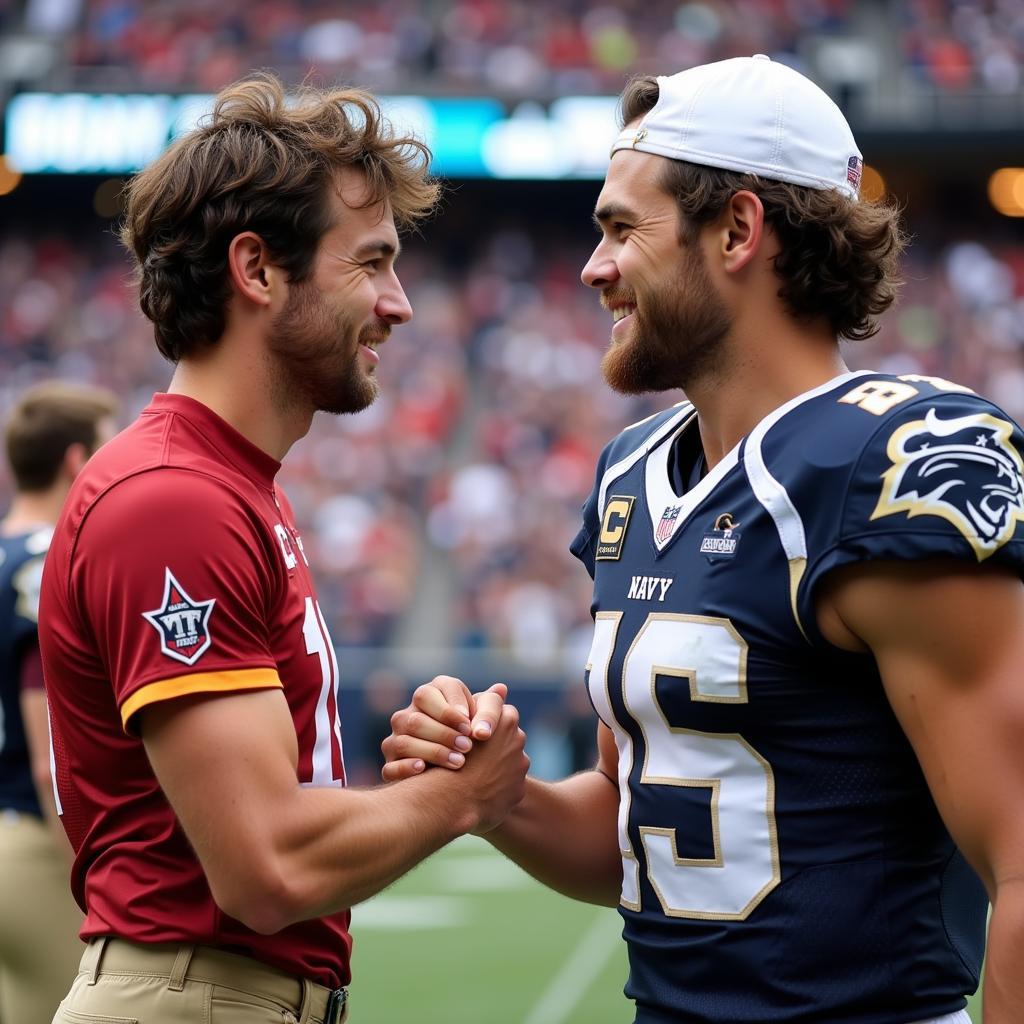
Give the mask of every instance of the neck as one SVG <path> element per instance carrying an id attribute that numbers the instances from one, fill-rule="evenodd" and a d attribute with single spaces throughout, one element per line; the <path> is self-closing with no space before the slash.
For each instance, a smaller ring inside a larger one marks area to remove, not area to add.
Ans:
<path id="1" fill-rule="evenodd" d="M 734 329 L 724 343 L 725 360 L 716 371 L 688 384 L 686 394 L 697 410 L 702 444 L 710 470 L 765 417 L 791 399 L 824 383 L 847 370 L 834 338 L 826 327 L 795 329 L 789 320 L 775 325 L 762 324 L 755 330 L 741 332 Z"/>
<path id="2" fill-rule="evenodd" d="M 293 444 L 307 433 L 312 421 L 313 409 L 283 404 L 275 388 L 269 362 L 244 339 L 233 337 L 230 331 L 208 350 L 178 363 L 167 392 L 184 395 L 205 405 L 256 446 L 278 461 L 282 460 Z"/>
<path id="3" fill-rule="evenodd" d="M 0 523 L 0 531 L 8 537 L 55 524 L 59 517 L 67 491 L 66 487 L 56 485 L 47 491 L 16 494 L 6 515 Z"/>

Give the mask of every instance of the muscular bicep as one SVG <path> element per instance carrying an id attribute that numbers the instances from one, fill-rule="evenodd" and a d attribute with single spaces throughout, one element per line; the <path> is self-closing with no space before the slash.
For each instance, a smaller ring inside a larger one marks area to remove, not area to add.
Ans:
<path id="1" fill-rule="evenodd" d="M 1024 872 L 1024 584 L 1005 570 L 938 561 L 912 564 L 877 563 L 842 572 L 830 585 L 827 601 L 847 629 L 870 649 L 877 661 L 889 701 L 917 755 L 937 805 L 954 838 L 992 892 L 999 879 Z"/>
<path id="2" fill-rule="evenodd" d="M 187 697 L 146 707 L 141 714 L 142 739 L 155 774 L 197 854 L 216 899 L 235 887 L 262 889 L 273 875 L 274 831 L 297 788 L 297 741 L 286 701 L 280 689 Z"/>

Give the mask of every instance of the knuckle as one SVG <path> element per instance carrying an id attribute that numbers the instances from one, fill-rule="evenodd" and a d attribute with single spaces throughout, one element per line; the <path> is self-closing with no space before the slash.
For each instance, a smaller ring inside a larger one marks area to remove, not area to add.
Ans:
<path id="1" fill-rule="evenodd" d="M 409 714 L 404 723 L 405 727 L 403 731 L 416 734 L 422 731 L 426 722 L 426 717 L 422 712 L 414 711 Z"/>

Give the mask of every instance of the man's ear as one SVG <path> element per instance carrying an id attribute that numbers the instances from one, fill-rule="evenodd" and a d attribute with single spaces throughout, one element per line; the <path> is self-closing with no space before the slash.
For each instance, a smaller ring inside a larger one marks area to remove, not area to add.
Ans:
<path id="1" fill-rule="evenodd" d="M 236 290 L 245 298 L 259 306 L 269 306 L 272 298 L 272 290 L 281 275 L 281 269 L 271 263 L 266 245 L 258 235 L 252 232 L 243 232 L 232 239 L 229 245 L 228 266 L 232 281 Z"/>
<path id="2" fill-rule="evenodd" d="M 84 444 L 77 442 L 70 445 L 65 452 L 62 460 L 61 467 L 69 482 L 75 479 L 90 457 L 90 452 Z"/>
<path id="3" fill-rule="evenodd" d="M 764 232 L 764 208 L 758 196 L 746 189 L 733 194 L 720 215 L 721 229 L 720 233 L 722 266 L 727 272 L 734 273 L 749 265 L 759 252 Z"/>

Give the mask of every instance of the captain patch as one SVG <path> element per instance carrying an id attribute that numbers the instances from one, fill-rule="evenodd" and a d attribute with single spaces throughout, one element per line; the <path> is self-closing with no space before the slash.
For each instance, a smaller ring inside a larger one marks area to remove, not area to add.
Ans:
<path id="1" fill-rule="evenodd" d="M 163 598 L 161 607 L 141 614 L 160 634 L 161 650 L 164 655 L 188 665 L 193 665 L 210 646 L 211 641 L 208 624 L 216 600 L 194 601 L 173 575 L 170 569 L 166 567 Z"/>
<path id="2" fill-rule="evenodd" d="M 626 531 L 636 498 L 630 495 L 611 495 L 607 503 L 595 556 L 595 560 L 618 560 L 621 556 Z"/>
<path id="3" fill-rule="evenodd" d="M 889 439 L 886 452 L 892 464 L 883 475 L 883 488 L 871 520 L 905 511 L 909 516 L 930 515 L 942 517 L 955 526 L 971 546 L 980 563 L 1012 538 L 1017 522 L 1024 520 L 1024 460 L 1010 441 L 1013 425 L 985 412 L 944 420 L 931 408 L 924 418 L 900 426 Z"/>

